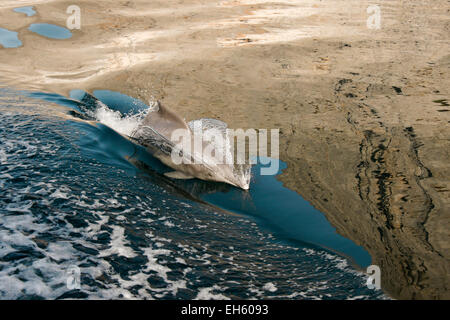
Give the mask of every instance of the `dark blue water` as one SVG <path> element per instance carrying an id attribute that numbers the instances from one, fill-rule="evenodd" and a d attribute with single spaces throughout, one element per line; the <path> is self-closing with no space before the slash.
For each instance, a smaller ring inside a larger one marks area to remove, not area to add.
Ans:
<path id="1" fill-rule="evenodd" d="M 368 267 L 371 263 L 371 258 L 367 251 L 350 240 L 338 234 L 333 226 L 329 223 L 324 215 L 295 192 L 284 187 L 276 176 L 260 175 L 260 163 L 253 168 L 251 189 L 247 192 L 236 188 L 232 188 L 225 192 L 221 191 L 205 194 L 200 197 L 208 202 L 233 212 L 246 214 L 257 218 L 262 225 L 276 234 L 278 238 L 294 241 L 298 241 L 333 250 L 352 258 L 359 266 Z M 278 174 L 286 168 L 286 164 L 280 160 L 280 167 Z"/>
<path id="2" fill-rule="evenodd" d="M 226 298 L 347 299 L 354 298 L 371 299 L 384 297 L 380 291 L 372 291 L 365 286 L 366 277 L 354 269 L 343 257 L 307 242 L 319 240 L 302 223 L 317 231 L 325 222 L 309 216 L 308 213 L 320 215 L 283 188 L 277 181 L 256 176 L 249 193 L 244 196 L 239 190 L 225 185 L 198 181 L 175 181 L 160 175 L 167 169 L 156 159 L 106 125 L 56 115 L 56 111 L 83 110 L 82 102 L 56 95 L 37 93 L 25 96 L 13 91 L 0 89 L 0 297 L 5 298 L 200 298 Z M 297 219 L 289 205 L 264 210 L 263 196 L 269 196 L 293 201 L 301 218 Z M 74 266 L 81 269 L 81 289 L 69 290 L 66 285 L 67 270 Z M 323 239 L 338 239 L 328 228 Z M 337 240 L 342 247 L 353 246 L 344 240 Z M 221 210 L 218 206 L 228 208 L 232 212 Z"/>
<path id="3" fill-rule="evenodd" d="M 72 37 L 72 33 L 67 29 L 63 27 L 51 24 L 43 23 L 35 23 L 30 25 L 28 29 L 33 32 L 51 39 L 68 39 Z"/>
<path id="4" fill-rule="evenodd" d="M 22 43 L 18 38 L 18 32 L 11 31 L 3 28 L 0 28 L 0 45 L 4 47 L 5 48 L 15 48 L 19 47 L 23 44 Z"/>

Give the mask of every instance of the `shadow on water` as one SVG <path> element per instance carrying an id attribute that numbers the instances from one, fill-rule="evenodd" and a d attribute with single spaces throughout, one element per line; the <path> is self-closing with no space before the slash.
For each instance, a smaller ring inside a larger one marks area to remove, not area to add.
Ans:
<path id="1" fill-rule="evenodd" d="M 172 170 L 153 157 L 142 147 L 135 144 L 112 129 L 105 125 L 98 123 L 94 126 L 85 122 L 75 121 L 69 121 L 70 125 L 76 126 L 87 133 L 79 139 L 78 143 L 83 151 L 91 157 L 115 167 L 119 167 L 125 170 L 131 176 L 142 176 L 154 183 L 162 185 L 169 191 L 234 213 L 248 216 L 255 220 L 259 225 L 273 233 L 278 240 L 297 243 L 303 246 L 317 246 L 343 255 L 362 267 L 370 265 L 372 259 L 365 249 L 337 233 L 335 228 L 328 222 L 324 214 L 317 210 L 297 193 L 283 186 L 277 177 L 286 167 L 286 163 L 280 161 L 277 175 L 268 176 L 260 174 L 260 170 L 263 165 L 259 162 L 252 169 L 252 180 L 250 190 L 245 191 L 226 184 L 203 181 L 198 179 L 184 180 L 177 180 L 168 178 L 162 174 Z M 71 99 L 52 94 L 32 93 L 30 96 L 61 104 L 71 108 L 74 114 L 83 119 L 83 111 L 95 108 L 96 98 L 112 109 L 125 113 L 139 112 L 148 107 L 142 102 L 119 93 L 108 91 L 94 91 L 94 97 L 79 90 L 73 90 L 71 94 Z"/>

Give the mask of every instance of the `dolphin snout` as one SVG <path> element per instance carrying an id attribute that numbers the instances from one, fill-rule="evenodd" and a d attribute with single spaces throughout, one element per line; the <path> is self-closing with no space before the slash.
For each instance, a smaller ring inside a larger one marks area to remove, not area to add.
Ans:
<path id="1" fill-rule="evenodd" d="M 248 190 L 250 185 L 250 182 L 238 180 L 237 181 L 233 179 L 235 181 L 228 181 L 228 183 L 229 183 L 244 190 Z"/>

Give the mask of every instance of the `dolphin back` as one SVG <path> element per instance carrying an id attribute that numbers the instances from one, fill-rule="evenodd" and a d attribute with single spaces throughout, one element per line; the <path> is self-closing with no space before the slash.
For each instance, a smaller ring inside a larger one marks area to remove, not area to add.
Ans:
<path id="1" fill-rule="evenodd" d="M 157 101 L 156 105 L 152 111 L 148 113 L 142 122 L 140 126 L 145 126 L 150 127 L 161 135 L 170 141 L 173 132 L 178 129 L 182 129 L 187 130 L 190 134 L 191 130 L 185 121 L 179 116 L 174 112 L 170 110 Z"/>

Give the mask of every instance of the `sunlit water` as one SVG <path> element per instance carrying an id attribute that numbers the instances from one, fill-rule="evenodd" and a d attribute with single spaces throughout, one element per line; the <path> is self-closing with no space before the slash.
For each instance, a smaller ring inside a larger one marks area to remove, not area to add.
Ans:
<path id="1" fill-rule="evenodd" d="M 0 45 L 4 48 L 16 48 L 21 46 L 22 44 L 18 37 L 18 32 L 13 31 L 2 28 L 0 28 Z"/>
<path id="2" fill-rule="evenodd" d="M 33 32 L 45 37 L 52 39 L 68 39 L 72 37 L 72 33 L 67 29 L 63 27 L 51 24 L 43 23 L 34 23 L 30 25 L 28 29 Z"/>
<path id="3" fill-rule="evenodd" d="M 30 17 L 35 15 L 36 13 L 33 6 L 26 6 L 24 7 L 14 8 L 13 11 L 19 13 L 23 13 L 27 15 L 27 17 Z"/>
<path id="4" fill-rule="evenodd" d="M 310 217 L 296 218 L 287 204 L 271 213 L 263 210 L 260 193 L 266 192 L 262 180 L 256 177 L 252 182 L 253 191 L 244 196 L 239 190 L 225 185 L 198 181 L 173 181 L 160 174 L 169 170 L 142 149 L 115 132 L 123 133 L 139 120 L 143 105 L 130 103 L 126 99 L 109 110 L 98 111 L 99 123 L 55 116 L 56 102 L 69 110 L 79 110 L 79 102 L 56 95 L 36 93 L 26 95 L 0 88 L 0 298 L 150 298 L 165 299 L 206 298 L 363 299 L 384 298 L 383 293 L 366 288 L 366 276 L 352 267 L 344 257 L 324 249 L 335 239 L 351 249 L 346 255 L 361 251 L 352 258 L 367 262 L 364 251 L 340 236 L 324 236 L 326 245 L 308 235 L 307 226 L 295 230 L 295 225 L 311 223 L 313 230 L 326 225 Z M 67 287 L 68 271 L 75 266 L 81 271 L 80 290 Z M 304 204 L 298 211 L 299 216 L 306 216 L 310 209 Z M 283 190 L 275 182 L 265 181 L 278 190 Z M 76 99 L 80 92 L 74 91 L 71 98 Z M 293 194 L 285 197 L 293 200 Z M 331 234 L 330 228 L 323 233 Z"/>

